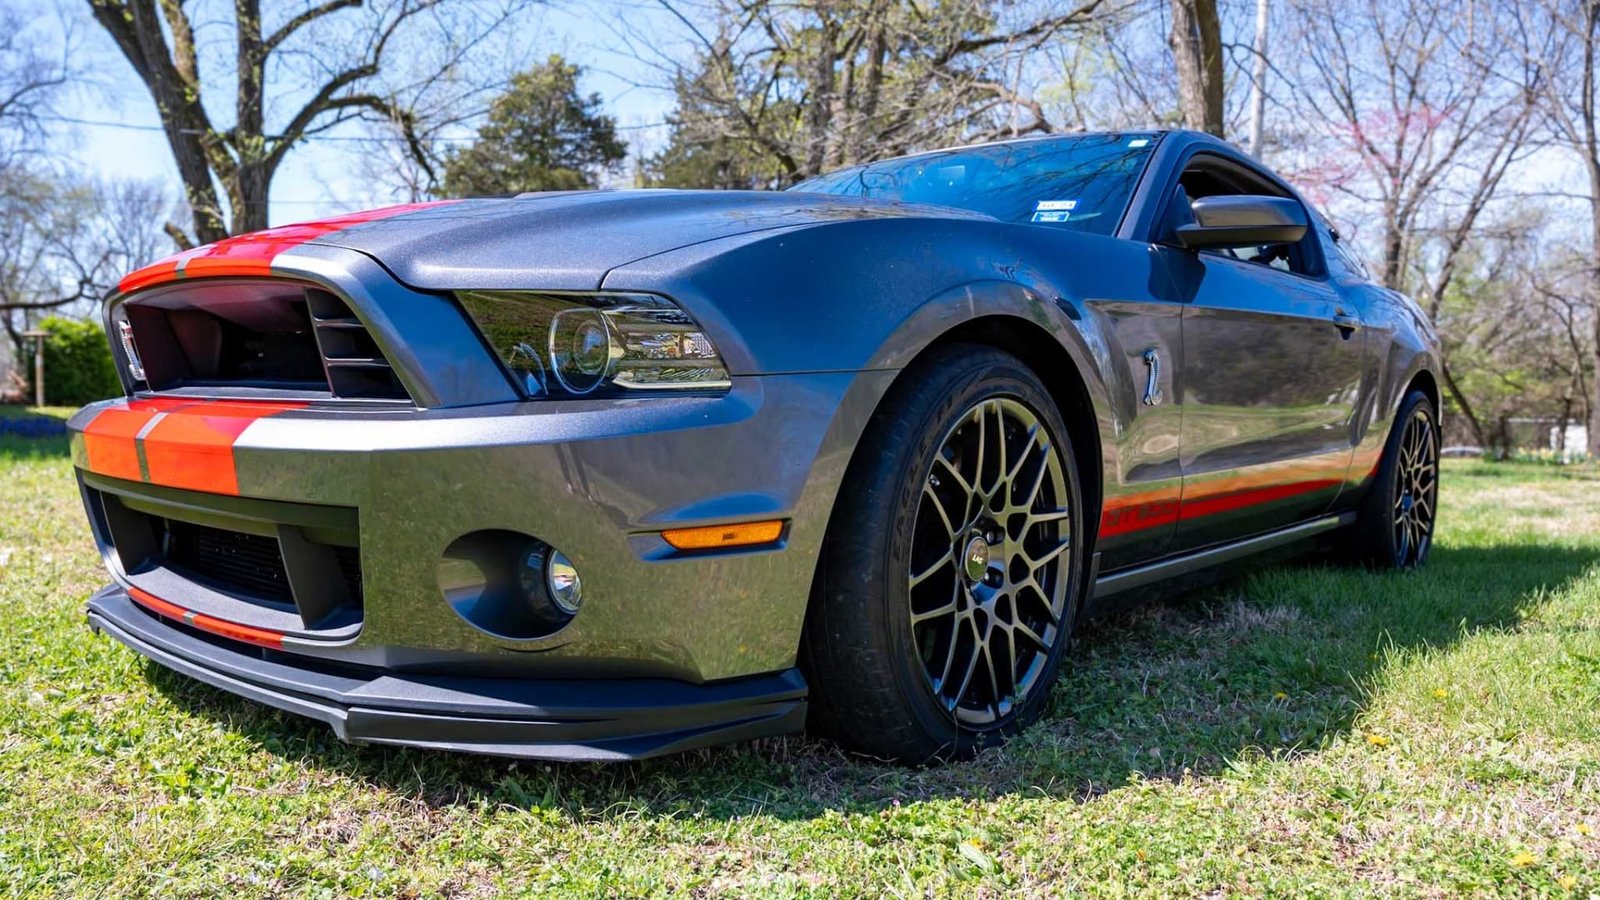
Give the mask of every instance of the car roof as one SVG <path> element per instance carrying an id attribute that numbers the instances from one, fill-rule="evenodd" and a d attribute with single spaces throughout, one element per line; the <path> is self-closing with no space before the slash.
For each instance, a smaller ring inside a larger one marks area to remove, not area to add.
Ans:
<path id="1" fill-rule="evenodd" d="M 1208 133 L 1185 129 L 1157 128 L 1129 128 L 1116 130 L 1104 129 L 1024 135 L 976 143 L 951 145 L 902 155 L 875 161 L 882 162 L 899 159 L 912 159 L 922 156 L 988 147 L 1085 137 L 1136 134 L 1149 134 L 1165 140 L 1182 138 L 1186 143 L 1207 143 L 1238 150 L 1233 144 Z M 874 163 L 863 163 L 859 165 L 870 165 Z"/>

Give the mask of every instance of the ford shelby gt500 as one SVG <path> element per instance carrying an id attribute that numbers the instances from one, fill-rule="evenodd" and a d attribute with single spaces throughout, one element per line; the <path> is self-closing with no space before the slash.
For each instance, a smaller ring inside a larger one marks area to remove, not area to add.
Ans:
<path id="1" fill-rule="evenodd" d="M 1042 137 L 927 153 L 834 171 L 781 192 L 579 191 L 408 205 L 273 229 L 194 249 L 126 276 L 104 310 L 126 396 L 86 407 L 71 420 L 75 474 L 112 583 L 88 601 L 89 624 L 165 666 L 257 701 L 327 722 L 343 739 L 547 758 L 634 758 L 810 727 L 866 754 L 912 762 L 962 755 L 1017 731 L 1041 713 L 1075 629 L 1086 617 L 1241 558 L 1318 547 L 1369 565 L 1408 569 L 1427 559 L 1436 511 L 1439 395 L 1437 338 L 1413 302 L 1374 284 L 1343 238 L 1283 180 L 1223 142 L 1184 131 Z"/>

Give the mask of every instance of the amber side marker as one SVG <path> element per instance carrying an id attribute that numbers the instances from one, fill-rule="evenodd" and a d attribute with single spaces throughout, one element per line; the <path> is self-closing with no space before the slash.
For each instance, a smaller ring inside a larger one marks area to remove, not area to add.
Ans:
<path id="1" fill-rule="evenodd" d="M 781 536 L 784 524 L 782 520 L 665 530 L 661 533 L 664 540 L 676 550 L 699 550 L 729 548 L 774 543 Z"/>

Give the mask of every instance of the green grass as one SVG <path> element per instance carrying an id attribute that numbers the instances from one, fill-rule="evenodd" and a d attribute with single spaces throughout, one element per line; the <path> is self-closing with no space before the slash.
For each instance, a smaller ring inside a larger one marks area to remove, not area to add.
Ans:
<path id="1" fill-rule="evenodd" d="M 626 766 L 559 766 L 339 744 L 325 727 L 262 708 L 168 673 L 83 627 L 81 601 L 103 581 L 62 451 L 0 453 L 0 682 L 0 893 L 46 896 L 421 896 L 710 894 L 843 896 L 1048 895 L 1591 895 L 1600 877 L 1600 470 L 1466 463 L 1448 466 L 1439 545 L 1428 571 L 1399 577 L 1305 565 L 1273 569 L 1093 626 L 1075 651 L 1046 719 L 1013 745 L 968 763 L 917 772 L 856 761 L 801 737 Z"/>

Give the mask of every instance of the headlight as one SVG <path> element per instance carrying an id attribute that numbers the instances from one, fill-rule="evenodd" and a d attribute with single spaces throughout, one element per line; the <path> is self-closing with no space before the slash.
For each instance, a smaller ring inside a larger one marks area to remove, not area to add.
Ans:
<path id="1" fill-rule="evenodd" d="M 573 294 L 512 291 L 464 291 L 456 295 L 495 352 L 501 357 L 530 397 L 572 397 L 654 390 L 721 390 L 730 387 L 729 376 L 714 346 L 689 315 L 668 299 L 650 294 L 615 293 Z"/>

